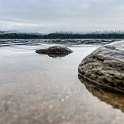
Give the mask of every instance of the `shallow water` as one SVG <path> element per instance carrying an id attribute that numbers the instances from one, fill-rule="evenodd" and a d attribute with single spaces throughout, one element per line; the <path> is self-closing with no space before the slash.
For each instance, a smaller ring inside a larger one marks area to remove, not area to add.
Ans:
<path id="1" fill-rule="evenodd" d="M 106 98 L 110 100 L 101 99 L 102 94 L 94 90 L 90 87 L 89 88 L 81 82 L 78 78 L 78 66 L 82 59 L 89 54 L 94 50 L 100 46 L 93 45 L 82 45 L 70 46 L 69 48 L 75 52 L 65 57 L 59 58 L 53 58 L 46 55 L 39 55 L 35 53 L 35 50 L 39 48 L 45 48 L 52 45 L 48 44 L 41 44 L 35 45 L 15 45 L 3 47 L 0 48 L 0 124 L 123 124 L 124 120 L 123 105 L 123 97 L 121 97 L 122 101 L 121 107 L 117 107 L 113 106 L 113 100 L 115 96 L 112 98 L 110 94 L 109 97 L 106 93 Z M 116 106 L 119 104 L 117 101 Z"/>

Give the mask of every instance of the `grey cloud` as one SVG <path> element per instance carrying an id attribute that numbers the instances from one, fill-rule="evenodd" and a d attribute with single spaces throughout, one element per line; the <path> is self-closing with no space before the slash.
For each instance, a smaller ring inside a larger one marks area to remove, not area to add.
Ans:
<path id="1" fill-rule="evenodd" d="M 97 30 L 123 30 L 124 26 L 124 1 L 122 0 L 0 0 L 0 22 L 1 20 L 0 27 L 2 29 L 12 30 L 31 31 L 47 32 L 58 31 L 73 31 L 77 32 Z"/>

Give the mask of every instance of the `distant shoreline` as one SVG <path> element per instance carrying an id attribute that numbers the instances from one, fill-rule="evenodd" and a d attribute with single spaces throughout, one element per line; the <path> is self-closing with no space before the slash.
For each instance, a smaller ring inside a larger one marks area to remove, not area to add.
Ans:
<path id="1" fill-rule="evenodd" d="M 13 33 L 9 32 L 11 33 L 5 32 L 0 32 L 0 39 L 109 39 L 107 40 L 112 39 L 110 40 L 114 39 L 112 40 L 124 39 L 124 33 L 122 32 L 112 32 L 98 33 L 100 32 L 94 33 L 51 33 L 47 34 L 33 33 L 17 33 L 17 32 L 15 33 L 11 32 Z"/>

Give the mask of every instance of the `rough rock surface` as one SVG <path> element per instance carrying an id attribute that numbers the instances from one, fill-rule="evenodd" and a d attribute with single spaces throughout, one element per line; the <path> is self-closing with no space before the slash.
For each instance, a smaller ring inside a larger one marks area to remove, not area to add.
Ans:
<path id="1" fill-rule="evenodd" d="M 46 49 L 42 49 L 36 50 L 36 53 L 41 54 L 45 54 L 58 56 L 61 55 L 59 56 L 63 55 L 67 55 L 71 53 L 72 53 L 72 49 L 71 51 L 69 48 L 62 46 L 53 46 L 51 47 L 50 47 Z"/>
<path id="2" fill-rule="evenodd" d="M 81 75 L 86 78 L 92 81 L 93 82 L 98 83 L 110 88 L 110 89 L 114 89 L 120 91 L 124 93 L 124 41 L 117 41 L 119 42 L 115 42 L 108 45 L 102 46 L 104 47 L 99 48 L 92 53 L 83 60 L 82 61 L 79 66 L 78 70 L 80 75 Z"/>

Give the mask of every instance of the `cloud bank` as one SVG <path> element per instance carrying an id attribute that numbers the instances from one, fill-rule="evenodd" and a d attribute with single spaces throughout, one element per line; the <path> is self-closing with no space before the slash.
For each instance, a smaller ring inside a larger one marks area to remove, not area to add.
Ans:
<path id="1" fill-rule="evenodd" d="M 0 0 L 0 30 L 14 30 L 28 32 L 40 32 L 45 33 L 59 31 L 64 31 L 68 32 L 69 31 L 76 32 L 93 31 L 114 30 L 123 30 L 124 28 L 124 0 L 9 0 Z"/>

